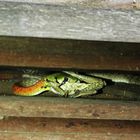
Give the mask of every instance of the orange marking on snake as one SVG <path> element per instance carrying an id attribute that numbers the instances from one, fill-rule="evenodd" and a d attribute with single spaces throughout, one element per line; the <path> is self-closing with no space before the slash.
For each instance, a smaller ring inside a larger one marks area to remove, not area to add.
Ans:
<path id="1" fill-rule="evenodd" d="M 32 96 L 37 95 L 43 92 L 44 91 L 46 91 L 45 84 L 46 86 L 46 82 L 42 80 L 39 81 L 35 84 L 31 86 L 27 87 L 23 87 L 18 85 L 18 83 L 15 83 L 12 88 L 12 89 L 14 93 L 14 94 L 24 96 Z"/>

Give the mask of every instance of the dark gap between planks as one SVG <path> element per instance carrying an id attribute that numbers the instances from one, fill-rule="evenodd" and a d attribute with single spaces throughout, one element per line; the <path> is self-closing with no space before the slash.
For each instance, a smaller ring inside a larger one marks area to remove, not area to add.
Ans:
<path id="1" fill-rule="evenodd" d="M 104 87 L 100 93 L 100 90 L 97 94 L 86 97 L 81 97 L 87 99 L 87 98 L 94 99 L 101 99 L 118 100 L 129 100 L 138 101 L 140 100 L 140 96 L 139 92 L 140 90 L 140 86 L 138 85 L 134 85 L 122 83 L 116 83 L 108 81 L 108 86 Z M 35 74 L 43 74 L 50 72 L 50 73 L 52 72 L 61 71 L 65 69 L 50 69 L 40 68 L 20 67 L 1 67 L 0 70 L 0 82 L 1 96 L 5 95 L 6 96 L 12 95 L 13 96 L 11 89 L 11 88 L 15 81 L 12 80 L 15 78 L 20 79 L 23 73 L 25 73 L 29 70 L 35 71 Z M 60 96 L 53 94 L 55 93 L 48 92 L 44 92 L 41 94 L 36 96 L 36 97 L 40 96 L 47 97 L 58 97 Z M 137 75 L 139 75 L 139 72 L 127 71 L 119 71 L 117 72 L 122 72 L 127 74 L 129 73 Z M 78 70 L 79 71 L 83 73 L 88 71 Z M 103 71 L 106 72 L 110 72 L 108 71 Z M 66 69 L 66 70 L 70 70 L 68 69 Z M 76 71 L 75 69 L 74 71 Z M 90 71 L 91 73 L 91 70 Z"/>

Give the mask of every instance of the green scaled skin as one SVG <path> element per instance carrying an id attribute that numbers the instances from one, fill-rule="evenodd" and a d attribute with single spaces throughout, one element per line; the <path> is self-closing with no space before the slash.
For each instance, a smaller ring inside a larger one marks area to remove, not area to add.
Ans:
<path id="1" fill-rule="evenodd" d="M 110 80 L 114 82 L 124 83 L 131 84 L 140 85 L 140 76 L 139 75 L 125 74 L 113 72 L 112 73 L 110 72 L 102 73 L 104 72 L 100 72 L 96 73 L 98 72 L 95 72 L 91 73 L 86 73 L 90 76 L 94 76 L 100 78 L 102 78 Z"/>

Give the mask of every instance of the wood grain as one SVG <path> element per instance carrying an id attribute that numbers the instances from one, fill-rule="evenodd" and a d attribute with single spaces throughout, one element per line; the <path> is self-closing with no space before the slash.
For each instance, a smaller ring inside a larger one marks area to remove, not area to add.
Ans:
<path id="1" fill-rule="evenodd" d="M 140 69 L 140 44 L 138 43 L 111 42 L 103 41 L 87 41 L 79 40 L 59 39 L 39 38 L 17 37 L 4 37 L 0 36 L 0 65 L 3 66 L 33 67 L 52 68 L 58 68 L 65 69 L 63 68 L 72 69 L 95 70 L 106 70 L 139 71 Z"/>
<path id="2" fill-rule="evenodd" d="M 111 9 L 139 9 L 140 7 L 140 0 L 135 0 L 137 1 L 131 0 L 124 0 L 126 1 L 122 0 L 40 0 L 42 1 L 38 0 L 0 0 L 0 1 L 15 2 L 30 3 L 43 4 L 60 5 L 71 6 L 75 6 L 89 8 L 103 8 L 108 9 L 106 8 Z"/>
<path id="3" fill-rule="evenodd" d="M 92 119 L 98 119 L 129 120 L 140 120 L 140 102 L 132 101 L 116 101 L 102 100 L 82 99 L 74 99 L 49 97 L 43 98 L 45 97 L 25 97 L 13 97 L 11 96 L 10 98 L 6 96 L 5 97 L 1 96 L 0 99 L 0 111 L 1 117 L 5 116 L 30 117 L 41 117 L 62 118 L 71 118 Z"/>
<path id="4" fill-rule="evenodd" d="M 134 139 L 135 140 L 139 140 L 140 134 L 140 122 L 138 121 L 115 121 L 95 120 L 84 120 L 78 119 L 80 120 L 74 119 L 62 119 L 42 118 L 22 118 L 9 117 L 11 118 L 6 118 L 2 120 L 0 120 L 0 139 L 3 140 L 9 140 L 7 139 L 14 140 L 32 140 L 47 140 L 45 139 L 56 140 L 60 139 L 63 140 L 78 140 L 76 139 L 85 140 L 85 139 L 92 140 L 109 140 L 113 139 L 126 140 L 130 140 Z"/>
<path id="5" fill-rule="evenodd" d="M 8 2 L 0 2 L 0 35 L 19 36 L 41 37 L 46 38 L 46 37 L 57 38 L 63 38 L 76 39 L 89 40 L 112 41 L 135 42 L 140 42 L 140 29 L 139 25 L 140 21 L 140 10 L 129 10 L 99 9 L 87 8 L 68 6 L 64 6 L 41 4 Z"/>

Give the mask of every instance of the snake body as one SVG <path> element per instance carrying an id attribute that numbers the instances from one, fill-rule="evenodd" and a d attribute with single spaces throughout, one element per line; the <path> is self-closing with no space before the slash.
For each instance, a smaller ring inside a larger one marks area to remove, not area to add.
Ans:
<path id="1" fill-rule="evenodd" d="M 14 94 L 18 95 L 27 96 L 32 96 L 37 95 L 45 91 L 47 91 L 46 86 L 45 88 L 46 83 L 47 82 L 39 77 L 35 76 L 36 77 L 27 75 L 24 77 L 28 77 L 29 79 L 29 84 L 28 81 L 24 80 L 20 83 L 20 82 L 14 84 L 12 88 L 12 89 L 14 93 Z M 109 73 L 88 73 L 89 75 L 111 80 L 114 82 L 120 82 L 132 84 L 140 85 L 140 76 L 136 76 L 129 74 L 125 74 Z M 32 83 L 33 80 L 33 85 Z"/>
<path id="2" fill-rule="evenodd" d="M 42 80 L 38 80 L 40 81 L 37 81 L 34 85 L 26 87 L 22 86 L 19 85 L 19 83 L 15 83 L 12 88 L 12 89 L 14 93 L 14 94 L 18 95 L 27 96 L 32 96 L 37 95 L 45 91 L 46 91 L 45 84 L 46 82 Z"/>
<path id="3" fill-rule="evenodd" d="M 113 81 L 114 82 L 118 82 L 130 84 L 140 85 L 140 76 L 139 75 L 125 74 L 119 73 L 113 72 L 115 73 L 111 72 L 113 73 L 109 72 L 111 73 L 103 73 L 99 72 L 101 73 L 97 73 L 93 72 L 95 73 L 88 73 L 89 75 L 94 76 L 101 78 L 107 79 Z"/>

